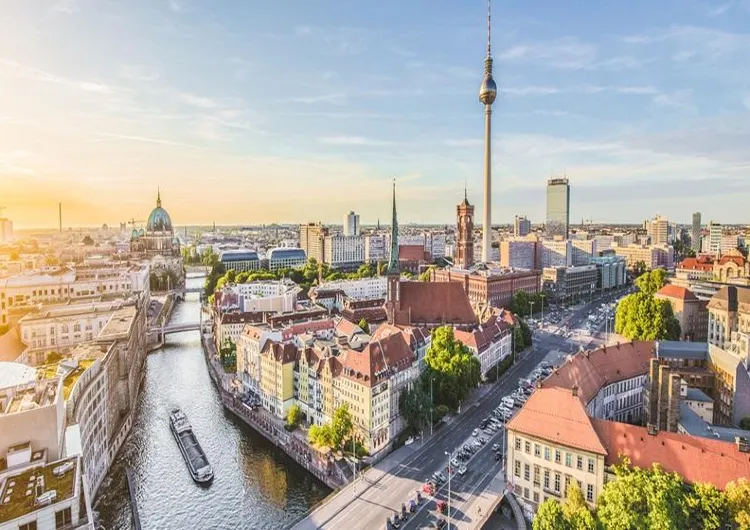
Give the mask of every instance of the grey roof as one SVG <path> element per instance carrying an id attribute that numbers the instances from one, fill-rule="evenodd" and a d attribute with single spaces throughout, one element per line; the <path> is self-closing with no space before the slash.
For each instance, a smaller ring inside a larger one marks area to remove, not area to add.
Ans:
<path id="1" fill-rule="evenodd" d="M 656 357 L 668 359 L 691 359 L 704 360 L 708 358 L 708 347 L 707 343 L 690 342 L 680 341 L 660 341 L 656 343 Z"/>
<path id="2" fill-rule="evenodd" d="M 750 437 L 750 431 L 731 427 L 726 427 L 708 424 L 695 412 L 684 403 L 680 404 L 680 416 L 679 425 L 690 435 L 713 439 L 731 443 L 734 443 L 736 437 Z"/>
<path id="3" fill-rule="evenodd" d="M 685 399 L 692 401 L 713 402 L 713 400 L 698 388 L 693 388 L 691 387 L 687 389 L 687 394 Z"/>

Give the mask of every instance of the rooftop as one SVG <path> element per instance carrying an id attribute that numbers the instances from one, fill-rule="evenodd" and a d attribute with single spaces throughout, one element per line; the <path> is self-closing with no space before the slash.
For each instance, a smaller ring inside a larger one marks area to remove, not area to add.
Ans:
<path id="1" fill-rule="evenodd" d="M 708 345 L 704 343 L 681 341 L 658 341 L 655 346 L 656 350 L 656 357 L 663 359 L 686 359 L 703 360 L 708 358 Z"/>
<path id="2" fill-rule="evenodd" d="M 607 455 L 607 451 L 596 434 L 582 402 L 570 389 L 556 388 L 540 388 L 534 392 L 520 411 L 507 425 L 508 429 L 524 434 L 555 442 L 568 447 L 581 449 L 598 454 Z"/>
<path id="3" fill-rule="evenodd" d="M 649 361 L 652 357 L 653 341 L 636 341 L 620 344 L 607 346 L 591 351 L 581 352 L 571 357 L 542 382 L 545 387 L 557 387 L 570 390 L 573 386 L 578 386 L 578 396 L 585 404 L 593 399 L 601 388 L 609 384 L 647 374 L 649 369 Z"/>
<path id="4" fill-rule="evenodd" d="M 0 362 L 5 361 L 14 361 L 23 353 L 27 346 L 23 341 L 18 327 L 14 326 L 6 333 L 0 336 Z"/>
<path id="5" fill-rule="evenodd" d="M 54 404 L 58 397 L 59 380 L 57 378 L 27 384 L 25 387 L 18 387 L 10 393 L 11 398 L 7 403 L 5 410 L 0 412 L 6 414 L 11 414 L 46 407 Z"/>
<path id="6" fill-rule="evenodd" d="M 432 282 L 402 281 L 399 286 L 400 292 L 400 303 L 403 315 L 397 315 L 397 322 L 408 324 L 431 324 L 435 323 L 476 325 L 477 319 L 472 308 L 467 294 L 460 283 L 452 282 Z"/>
<path id="7" fill-rule="evenodd" d="M 685 301 L 698 301 L 697 297 L 691 292 L 688 288 L 676 285 L 671 284 L 667 284 L 658 291 L 657 294 L 658 295 L 670 298 L 677 299 Z"/>
<path id="8" fill-rule="evenodd" d="M 688 483 L 709 483 L 723 490 L 728 482 L 750 476 L 750 453 L 740 452 L 736 444 L 714 439 L 669 432 L 660 431 L 655 435 L 650 435 L 644 427 L 596 419 L 591 419 L 594 429 L 607 451 L 606 464 L 611 465 L 617 463 L 621 456 L 628 456 L 632 465 L 642 468 L 649 468 L 656 463 L 660 464 L 666 471 L 678 473 Z"/>
<path id="9" fill-rule="evenodd" d="M 708 402 L 712 403 L 713 399 L 706 395 L 704 392 L 697 388 L 689 387 L 686 394 L 685 399 L 692 401 Z"/>
<path id="10" fill-rule="evenodd" d="M 732 285 L 725 285 L 712 297 L 708 305 L 709 309 L 713 309 L 733 311 L 750 312 L 750 288 L 744 288 Z"/>
<path id="11" fill-rule="evenodd" d="M 114 312 L 122 306 L 122 301 L 105 302 L 87 301 L 86 302 L 57 305 L 44 306 L 34 313 L 30 313 L 21 318 L 19 322 L 21 324 L 32 323 L 38 321 L 50 319 L 73 318 L 81 315 L 98 314 L 104 314 Z"/>
<path id="12" fill-rule="evenodd" d="M 128 305 L 122 307 L 115 312 L 101 331 L 98 337 L 101 340 L 114 340 L 128 334 L 137 313 L 137 308 L 133 305 Z"/>
<path id="13" fill-rule="evenodd" d="M 36 499 L 39 494 L 50 491 L 54 491 L 58 494 L 52 504 L 66 500 L 74 496 L 76 491 L 76 482 L 79 470 L 79 463 L 78 456 L 52 463 L 39 467 L 33 467 L 15 475 L 9 475 L 0 489 L 0 523 L 5 523 L 26 515 L 38 509 L 41 505 L 36 503 Z M 54 469 L 68 463 L 72 467 L 58 477 L 53 473 Z"/>
<path id="14" fill-rule="evenodd" d="M 36 370 L 24 364 L 11 362 L 0 362 L 0 389 L 26 384 L 36 379 Z"/>

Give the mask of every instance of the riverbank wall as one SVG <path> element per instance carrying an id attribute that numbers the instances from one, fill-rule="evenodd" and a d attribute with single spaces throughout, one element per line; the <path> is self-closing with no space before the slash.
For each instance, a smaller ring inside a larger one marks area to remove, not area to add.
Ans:
<path id="1" fill-rule="evenodd" d="M 232 386 L 233 377 L 225 373 L 217 359 L 214 345 L 209 334 L 201 334 L 201 342 L 209 374 L 221 398 L 224 408 L 282 450 L 298 464 L 334 491 L 348 484 L 348 479 L 342 472 L 331 455 L 322 453 L 309 445 L 300 432 L 288 432 L 281 421 L 271 415 L 262 408 L 252 409 L 241 401 Z"/>

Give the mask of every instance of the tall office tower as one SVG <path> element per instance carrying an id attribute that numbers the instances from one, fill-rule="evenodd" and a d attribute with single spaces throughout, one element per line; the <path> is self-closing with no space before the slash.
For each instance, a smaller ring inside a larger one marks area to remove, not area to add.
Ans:
<path id="1" fill-rule="evenodd" d="M 669 225 L 668 220 L 660 215 L 658 215 L 646 223 L 646 227 L 647 233 L 651 240 L 651 245 L 666 245 L 669 241 Z"/>
<path id="2" fill-rule="evenodd" d="M 696 253 L 700 252 L 701 248 L 701 212 L 695 212 L 692 216 L 691 247 Z"/>
<path id="3" fill-rule="evenodd" d="M 465 192 L 464 200 L 457 206 L 457 238 L 456 247 L 457 253 L 456 260 L 456 264 L 463 269 L 468 269 L 474 262 L 474 244 L 473 240 L 474 216 L 474 206 L 470 204 Z"/>
<path id="4" fill-rule="evenodd" d="M 4 218 L 0 218 L 0 242 L 5 244 L 9 243 L 13 241 L 13 224 L 11 220 Z"/>
<path id="5" fill-rule="evenodd" d="M 527 235 L 531 232 L 531 224 L 529 220 L 524 216 L 520 216 L 516 215 L 514 221 L 514 236 L 519 237 L 523 237 Z"/>
<path id="6" fill-rule="evenodd" d="M 345 236 L 360 236 L 360 216 L 353 211 L 351 211 L 344 217 L 343 230 Z"/>
<path id="7" fill-rule="evenodd" d="M 708 239 L 708 249 L 707 249 L 709 253 L 720 254 L 722 246 L 722 233 L 723 235 L 722 225 L 713 221 L 709 221 L 708 228 L 709 232 Z"/>
<path id="8" fill-rule="evenodd" d="M 570 203 L 570 190 L 568 177 L 563 178 L 553 178 L 549 179 L 547 189 L 546 232 L 548 236 L 561 236 L 567 240 L 569 233 Z"/>
<path id="9" fill-rule="evenodd" d="M 323 262 L 325 254 L 325 239 L 329 234 L 328 229 L 320 223 L 308 223 L 300 225 L 300 242 L 299 247 L 305 251 L 307 257 L 316 259 L 319 263 Z"/>
<path id="10" fill-rule="evenodd" d="M 492 241 L 491 228 L 491 125 L 492 106 L 497 96 L 497 87 L 492 74 L 492 68 L 493 62 L 491 54 L 491 21 L 490 0 L 488 0 L 487 35 L 487 54 L 484 62 L 485 68 L 485 74 L 479 90 L 479 99 L 485 109 L 485 135 L 484 158 L 484 201 L 482 247 L 482 261 L 488 263 L 491 259 L 491 245 Z"/>

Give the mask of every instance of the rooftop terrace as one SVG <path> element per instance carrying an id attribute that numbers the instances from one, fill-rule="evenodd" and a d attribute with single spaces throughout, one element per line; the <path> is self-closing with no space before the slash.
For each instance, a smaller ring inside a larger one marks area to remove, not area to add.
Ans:
<path id="1" fill-rule="evenodd" d="M 78 475 L 78 457 L 58 461 L 44 466 L 33 467 L 17 474 L 9 476 L 0 488 L 0 523 L 5 523 L 26 515 L 33 512 L 41 507 L 44 503 L 37 503 L 37 499 L 43 492 L 56 491 L 56 499 L 50 503 L 54 504 L 69 499 L 74 496 L 75 492 L 76 479 Z M 55 474 L 54 469 L 67 469 L 64 473 Z"/>
<path id="2" fill-rule="evenodd" d="M 114 340 L 128 333 L 130 329 L 137 312 L 135 305 L 129 305 L 122 307 L 115 312 L 100 333 L 98 338 L 102 340 Z"/>
<path id="3" fill-rule="evenodd" d="M 13 394 L 13 398 L 9 401 L 5 411 L 0 411 L 0 413 L 9 414 L 35 409 L 52 405 L 56 401 L 59 382 L 55 379 L 46 381 L 32 384 L 28 388 L 18 391 Z"/>

